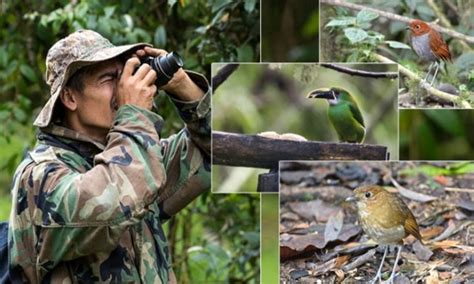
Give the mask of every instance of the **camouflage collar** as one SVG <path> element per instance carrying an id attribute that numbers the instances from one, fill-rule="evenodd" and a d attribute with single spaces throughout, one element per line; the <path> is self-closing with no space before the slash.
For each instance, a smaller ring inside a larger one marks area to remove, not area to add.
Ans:
<path id="1" fill-rule="evenodd" d="M 73 151 L 77 153 L 86 158 L 91 158 L 105 149 L 105 145 L 101 143 L 96 141 L 85 135 L 77 132 L 73 130 L 59 125 L 53 124 L 49 126 L 44 128 L 40 128 L 38 135 L 37 136 L 39 142 L 53 146 L 62 148 Z"/>

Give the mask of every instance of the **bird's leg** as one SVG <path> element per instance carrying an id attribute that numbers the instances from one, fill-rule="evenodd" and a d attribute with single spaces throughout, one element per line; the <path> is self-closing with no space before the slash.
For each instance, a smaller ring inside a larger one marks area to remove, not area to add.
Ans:
<path id="1" fill-rule="evenodd" d="M 428 80 L 429 76 L 429 75 L 431 72 L 431 70 L 433 66 L 434 62 L 433 62 L 429 65 L 428 72 L 426 74 L 425 78 L 421 81 L 420 82 L 420 86 L 423 86 L 426 81 Z"/>
<path id="2" fill-rule="evenodd" d="M 398 259 L 399 260 L 402 248 L 402 247 L 403 246 L 399 245 L 397 246 L 398 250 L 396 258 L 392 271 L 390 278 L 388 279 L 388 283 L 393 283 L 395 277 L 395 273 L 396 267 L 398 263 Z"/>
<path id="3" fill-rule="evenodd" d="M 436 67 L 434 75 L 430 84 L 430 86 L 432 86 L 434 82 L 439 69 L 439 64 L 438 62 L 434 63 L 436 64 Z"/>
<path id="4" fill-rule="evenodd" d="M 388 246 L 385 246 L 385 250 L 383 255 L 382 260 L 376 275 L 374 279 L 372 280 L 371 284 L 372 284 L 376 283 L 378 279 L 381 279 L 381 273 L 384 262 L 384 260 L 388 251 Z"/>

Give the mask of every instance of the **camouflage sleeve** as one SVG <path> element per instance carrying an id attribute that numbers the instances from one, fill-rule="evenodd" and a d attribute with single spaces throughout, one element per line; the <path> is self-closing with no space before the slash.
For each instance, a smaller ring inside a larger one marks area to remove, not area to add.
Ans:
<path id="1" fill-rule="evenodd" d="M 15 224 L 19 224 L 13 235 L 20 243 L 27 238 L 38 244 L 37 251 L 41 265 L 53 267 L 60 261 L 68 260 L 99 252 L 109 252 L 116 248 L 119 238 L 130 225 L 138 223 L 147 211 L 148 205 L 155 201 L 158 194 L 165 182 L 166 174 L 161 159 L 161 148 L 158 135 L 155 129 L 155 124 L 162 124 L 161 117 L 151 112 L 128 104 L 119 109 L 107 138 L 107 144 L 105 150 L 94 158 L 94 167 L 83 173 L 84 169 L 73 169 L 57 159 L 36 161 L 26 168 L 22 175 L 18 195 L 19 202 L 16 211 Z M 44 151 L 53 151 L 51 147 L 45 147 Z M 17 257 L 23 257 L 19 250 Z M 24 257 L 32 253 L 25 252 Z M 35 160 L 33 152 L 31 159 Z M 37 226 L 33 230 L 30 226 Z"/>
<path id="2" fill-rule="evenodd" d="M 162 192 L 158 199 L 159 204 L 162 209 L 160 213 L 162 220 L 170 217 L 182 209 L 204 191 L 210 189 L 210 157 L 211 129 L 210 125 L 211 113 L 210 103 L 211 97 L 209 85 L 207 81 L 202 75 L 192 72 L 186 71 L 190 78 L 206 93 L 199 101 L 191 102 L 187 102 L 171 99 L 175 105 L 180 116 L 187 126 L 184 129 L 167 139 L 162 139 L 161 143 L 163 147 L 163 161 L 167 174 L 167 181 Z"/>

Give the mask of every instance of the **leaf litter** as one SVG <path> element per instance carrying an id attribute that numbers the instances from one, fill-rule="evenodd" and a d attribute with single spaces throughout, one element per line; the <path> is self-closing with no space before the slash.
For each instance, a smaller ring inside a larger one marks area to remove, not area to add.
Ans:
<path id="1" fill-rule="evenodd" d="M 282 174 L 289 176 L 293 165 L 299 170 L 298 175 L 305 183 L 296 183 L 294 179 L 287 179 L 280 184 L 281 208 L 281 229 L 280 239 L 281 281 L 294 282 L 313 282 L 319 279 L 323 282 L 369 282 L 375 274 L 384 251 L 366 237 L 358 224 L 355 207 L 343 201 L 353 189 L 361 185 L 370 184 L 377 184 L 399 193 L 418 221 L 424 245 L 410 235 L 405 239 L 399 268 L 395 283 L 410 283 L 418 281 L 429 283 L 474 281 L 474 190 L 474 170 L 473 163 L 463 163 L 461 169 L 459 163 L 447 162 L 294 162 L 290 165 L 286 165 Z M 385 261 L 383 277 L 388 277 L 395 255 L 390 251 Z M 302 171 L 307 171 L 309 176 L 318 178 L 305 179 Z"/>

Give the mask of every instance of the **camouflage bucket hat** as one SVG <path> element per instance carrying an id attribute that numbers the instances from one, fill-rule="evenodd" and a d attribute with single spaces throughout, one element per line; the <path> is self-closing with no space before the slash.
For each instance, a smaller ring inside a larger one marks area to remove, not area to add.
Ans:
<path id="1" fill-rule="evenodd" d="M 35 126 L 42 127 L 48 126 L 51 121 L 54 107 L 62 90 L 71 76 L 78 70 L 83 67 L 91 65 L 111 59 L 138 48 L 151 45 L 144 43 L 140 43 L 128 45 L 115 46 L 108 40 L 96 32 L 89 30 L 79 30 L 62 39 L 57 42 L 49 49 L 46 60 L 46 81 L 51 89 L 49 99 L 39 114 L 34 123 Z"/>

